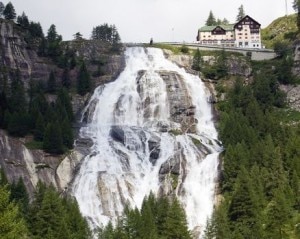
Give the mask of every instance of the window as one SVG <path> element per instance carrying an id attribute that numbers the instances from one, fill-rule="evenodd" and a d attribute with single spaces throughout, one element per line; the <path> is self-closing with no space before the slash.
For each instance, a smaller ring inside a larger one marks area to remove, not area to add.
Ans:
<path id="1" fill-rule="evenodd" d="M 248 42 L 245 42 L 245 46 L 248 46 Z"/>

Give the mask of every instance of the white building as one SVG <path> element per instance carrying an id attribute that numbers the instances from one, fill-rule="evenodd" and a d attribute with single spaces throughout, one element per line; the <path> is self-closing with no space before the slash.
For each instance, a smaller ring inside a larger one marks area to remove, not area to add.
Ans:
<path id="1" fill-rule="evenodd" d="M 197 40 L 200 44 L 207 45 L 219 45 L 227 47 L 255 48 L 261 48 L 261 39 L 260 30 L 261 24 L 260 24 L 252 18 L 247 15 L 242 19 L 234 24 L 223 25 L 211 26 L 204 26 L 198 30 Z"/>

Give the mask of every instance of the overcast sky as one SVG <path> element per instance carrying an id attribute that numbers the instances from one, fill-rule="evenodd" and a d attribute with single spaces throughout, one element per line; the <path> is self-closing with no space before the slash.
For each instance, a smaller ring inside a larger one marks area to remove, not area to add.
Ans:
<path id="1" fill-rule="evenodd" d="M 278 17 L 284 16 L 286 11 L 285 4 L 285 0 L 82 0 L 10 0 L 14 6 L 18 15 L 24 11 L 30 20 L 40 22 L 45 34 L 51 24 L 55 24 L 58 33 L 62 35 L 64 40 L 68 40 L 73 39 L 73 34 L 80 32 L 85 38 L 89 38 L 93 27 L 106 23 L 111 24 L 115 24 L 119 32 L 123 42 L 148 42 L 152 36 L 155 41 L 181 41 L 190 42 L 195 41 L 197 30 L 204 24 L 211 9 L 215 16 L 220 19 L 227 18 L 230 22 L 234 22 L 238 12 L 238 7 L 243 4 L 246 13 L 262 24 L 262 27 L 265 27 Z M 293 0 L 286 0 L 289 14 L 294 13 L 292 6 Z M 4 0 L 4 5 L 10 1 Z"/>

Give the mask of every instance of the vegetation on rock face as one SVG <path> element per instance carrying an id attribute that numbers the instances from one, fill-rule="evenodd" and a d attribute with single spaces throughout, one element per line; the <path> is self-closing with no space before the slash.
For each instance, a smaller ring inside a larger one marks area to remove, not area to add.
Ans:
<path id="1" fill-rule="evenodd" d="M 297 14 L 293 14 L 287 16 L 281 17 L 273 21 L 268 27 L 264 28 L 261 32 L 263 46 L 264 44 L 266 48 L 274 48 L 274 45 L 278 42 L 291 44 L 293 40 L 294 40 L 296 36 L 298 31 L 296 22 L 297 16 Z"/>
<path id="2" fill-rule="evenodd" d="M 194 52 L 192 67 L 191 67 L 193 70 L 200 71 L 202 67 L 203 62 L 201 54 L 199 49 L 198 47 L 195 53 Z"/>
<path id="3" fill-rule="evenodd" d="M 0 70 L 0 128 L 7 130 L 10 135 L 18 137 L 22 137 L 32 133 L 34 137 L 34 141 L 27 144 L 35 147 L 40 146 L 48 153 L 58 154 L 63 153 L 72 148 L 74 139 L 72 125 L 74 118 L 71 103 L 71 94 L 77 91 L 78 94 L 83 96 L 92 90 L 92 84 L 91 69 L 95 70 L 94 64 L 98 67 L 97 72 L 92 74 L 93 78 L 103 75 L 103 67 L 107 62 L 102 59 L 107 59 L 107 55 L 101 56 L 100 61 L 98 56 L 91 56 L 87 59 L 83 59 L 83 54 L 76 55 L 76 47 L 62 41 L 62 36 L 57 33 L 56 26 L 52 24 L 48 30 L 45 37 L 40 24 L 30 21 L 27 15 L 23 12 L 17 19 L 17 23 L 5 21 L 5 24 L 12 24 L 15 31 L 23 42 L 25 48 L 37 52 L 43 62 L 49 62 L 49 74 L 47 79 L 39 80 L 28 79 L 28 83 L 24 84 L 24 79 L 19 69 L 9 69 L 9 66 L 2 66 Z M 94 28 L 94 34 L 93 39 L 99 39 L 105 41 L 108 54 L 121 50 L 120 37 L 115 26 L 104 24 Z M 5 6 L 0 1 L 0 15 L 12 20 L 16 18 L 13 5 L 10 3 Z M 82 39 L 82 35 L 77 31 L 74 42 L 80 44 L 86 40 Z"/>
<path id="4" fill-rule="evenodd" d="M 87 239 L 92 238 L 87 223 L 80 213 L 77 203 L 73 199 L 61 197 L 52 186 L 48 187 L 39 182 L 38 184 L 33 201 L 29 204 L 28 195 L 21 177 L 16 184 L 9 185 L 1 169 L 0 186 L 0 237 L 4 239 L 13 239 L 17 238 L 24 239 L 31 238 L 35 239 L 50 238 L 79 239 Z"/>

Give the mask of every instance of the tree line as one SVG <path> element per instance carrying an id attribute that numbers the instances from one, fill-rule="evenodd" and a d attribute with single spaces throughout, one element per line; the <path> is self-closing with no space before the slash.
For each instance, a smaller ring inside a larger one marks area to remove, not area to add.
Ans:
<path id="1" fill-rule="evenodd" d="M 28 93 L 25 90 L 24 85 L 20 77 L 20 71 L 10 72 L 11 82 L 9 85 L 6 78 L 1 78 L 1 89 L 0 97 L 1 101 L 0 106 L 0 128 L 6 129 L 10 135 L 20 137 L 30 134 L 34 135 L 34 139 L 42 144 L 42 148 L 47 152 L 51 153 L 60 154 L 73 147 L 73 139 L 72 122 L 74 121 L 74 117 L 71 104 L 71 100 L 69 94 L 65 88 L 56 91 L 57 96 L 56 100 L 50 103 L 46 100 L 44 88 L 39 82 L 30 81 Z M 50 73 L 49 79 L 53 78 L 53 73 Z"/>
<path id="2" fill-rule="evenodd" d="M 279 72 L 273 68 L 273 64 L 261 63 L 258 69 L 254 68 L 254 80 L 252 84 L 245 85 L 241 79 L 237 79 L 234 86 L 228 93 L 228 100 L 218 104 L 221 115 L 219 125 L 220 136 L 225 148 L 222 158 L 224 168 L 221 180 L 221 188 L 224 198 L 220 206 L 216 210 L 206 229 L 206 239 L 218 238 L 222 239 L 255 238 L 272 238 L 276 239 L 289 238 L 298 238 L 300 234 L 300 203 L 300 163 L 299 159 L 300 131 L 299 124 L 293 125 L 284 123 L 285 95 L 279 90 Z"/>
<path id="3" fill-rule="evenodd" d="M 216 18 L 212 11 L 213 10 L 211 10 L 205 24 L 207 26 L 225 25 L 229 24 L 229 22 L 225 17 L 222 21 L 220 18 Z M 245 17 L 246 13 L 245 15 L 244 7 L 242 4 L 238 9 L 238 13 L 236 18 L 236 22 L 240 21 L 241 19 Z"/>
<path id="4" fill-rule="evenodd" d="M 124 216 L 119 220 L 115 227 L 110 221 L 107 226 L 100 230 L 99 235 L 99 239 L 133 239 L 137 238 L 146 239 L 192 239 L 191 233 L 188 229 L 185 213 L 177 198 L 168 199 L 167 197 L 156 198 L 152 193 L 143 200 L 141 209 L 126 207 L 124 211 Z"/>
<path id="5" fill-rule="evenodd" d="M 79 208 L 75 200 L 71 198 L 61 196 L 53 186 L 47 186 L 40 182 L 37 185 L 33 200 L 30 204 L 29 196 L 26 191 L 24 183 L 21 178 L 16 182 L 9 184 L 2 169 L 0 171 L 0 238 L 5 239 L 11 239 L 15 238 L 22 239 L 26 239 L 30 238 L 35 239 L 53 238 L 76 239 L 87 239 L 92 238 L 87 222 L 80 213 Z"/>

